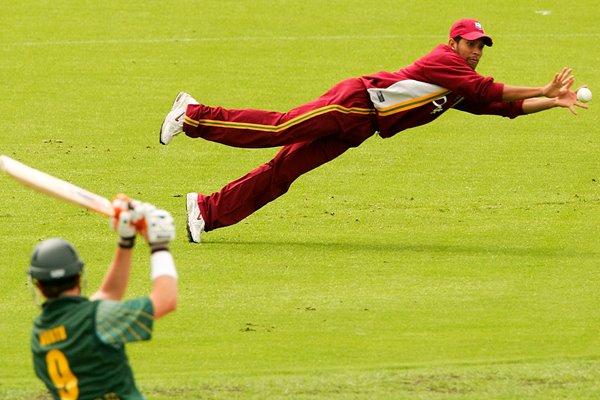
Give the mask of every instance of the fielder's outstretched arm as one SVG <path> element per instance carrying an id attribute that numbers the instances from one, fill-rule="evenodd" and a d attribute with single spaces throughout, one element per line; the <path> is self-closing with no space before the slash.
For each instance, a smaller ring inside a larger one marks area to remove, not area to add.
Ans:
<path id="1" fill-rule="evenodd" d="M 547 98 L 554 98 L 559 96 L 564 91 L 566 86 L 570 87 L 574 81 L 574 77 L 571 75 L 572 69 L 564 67 L 559 73 L 556 73 L 553 79 L 549 83 L 542 87 L 526 87 L 509 85 L 505 84 L 502 96 L 502 100 L 506 102 L 521 100 L 543 96 Z"/>
<path id="2" fill-rule="evenodd" d="M 551 98 L 546 98 L 542 97 L 527 99 L 523 101 L 523 112 L 526 114 L 530 114 L 556 107 L 561 107 L 569 109 L 569 111 L 575 115 L 577 114 L 575 107 L 579 107 L 585 109 L 589 106 L 578 101 L 576 91 L 571 91 L 570 89 L 571 83 L 564 87 L 566 88 L 557 97 Z"/>

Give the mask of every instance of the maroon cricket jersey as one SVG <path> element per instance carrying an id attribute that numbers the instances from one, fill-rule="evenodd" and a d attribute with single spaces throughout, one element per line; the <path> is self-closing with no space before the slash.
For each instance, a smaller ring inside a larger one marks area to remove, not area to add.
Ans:
<path id="1" fill-rule="evenodd" d="M 514 118 L 522 114 L 522 101 L 508 102 L 501 101 L 504 84 L 494 82 L 492 77 L 484 77 L 469 67 L 465 61 L 449 45 L 438 45 L 429 53 L 410 65 L 395 72 L 381 72 L 364 76 L 360 78 L 369 93 L 377 113 L 378 130 L 380 135 L 385 138 L 390 137 L 403 130 L 425 124 L 434 120 L 449 108 L 453 108 L 475 114 L 490 114 Z"/>

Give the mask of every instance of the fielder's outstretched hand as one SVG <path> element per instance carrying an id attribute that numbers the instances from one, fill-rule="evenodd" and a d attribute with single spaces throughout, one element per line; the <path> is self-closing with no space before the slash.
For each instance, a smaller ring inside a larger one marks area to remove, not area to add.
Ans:
<path id="1" fill-rule="evenodd" d="M 548 84 L 543 87 L 543 95 L 548 98 L 555 98 L 565 94 L 568 89 L 574 82 L 574 76 L 570 73 L 572 73 L 572 68 L 564 67 L 560 72 L 556 73 L 554 77 Z"/>
<path id="2" fill-rule="evenodd" d="M 569 84 L 565 86 L 566 90 L 558 95 L 555 100 L 557 106 L 570 109 L 568 110 L 575 115 L 577 115 L 576 111 L 575 106 L 585 109 L 589 106 L 577 100 L 577 91 L 583 87 L 588 87 L 584 85 L 574 91 L 570 90 L 572 83 Z"/>

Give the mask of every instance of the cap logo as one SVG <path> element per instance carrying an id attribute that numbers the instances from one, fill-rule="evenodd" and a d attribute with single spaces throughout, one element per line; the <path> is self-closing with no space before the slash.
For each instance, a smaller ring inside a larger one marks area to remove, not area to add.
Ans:
<path id="1" fill-rule="evenodd" d="M 476 28 L 476 29 L 481 30 L 483 30 L 482 26 L 479 22 L 475 22 L 474 24 Z"/>
<path id="2" fill-rule="evenodd" d="M 50 271 L 50 276 L 53 278 L 60 278 L 64 276 L 65 274 L 65 270 L 63 269 L 58 269 Z"/>

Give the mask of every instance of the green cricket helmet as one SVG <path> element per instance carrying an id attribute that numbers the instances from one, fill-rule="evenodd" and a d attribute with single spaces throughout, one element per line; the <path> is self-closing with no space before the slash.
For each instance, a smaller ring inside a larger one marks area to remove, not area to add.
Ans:
<path id="1" fill-rule="evenodd" d="M 84 264 L 72 244 L 65 240 L 57 238 L 53 238 L 42 241 L 34 249 L 31 258 L 31 262 L 27 272 L 33 280 L 44 282 L 60 280 L 82 274 Z"/>

